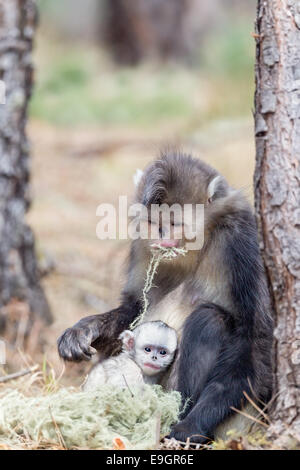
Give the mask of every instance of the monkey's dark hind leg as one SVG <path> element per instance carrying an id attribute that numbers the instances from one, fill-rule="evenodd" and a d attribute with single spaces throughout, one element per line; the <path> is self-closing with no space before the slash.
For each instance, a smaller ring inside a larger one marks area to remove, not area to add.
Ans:
<path id="1" fill-rule="evenodd" d="M 198 399 L 206 383 L 209 374 L 216 363 L 223 342 L 226 336 L 226 328 L 224 320 L 225 315 L 229 316 L 230 314 L 214 304 L 202 304 L 189 316 L 184 325 L 182 338 L 179 349 L 178 366 L 178 388 L 182 395 L 184 404 L 188 400 L 181 415 L 182 418 L 187 415 Z"/>
<path id="2" fill-rule="evenodd" d="M 240 408 L 244 397 L 243 390 L 250 394 L 248 379 L 253 379 L 253 370 L 251 360 L 251 347 L 249 343 L 249 338 L 242 336 L 234 326 L 229 313 L 214 304 L 203 304 L 194 311 L 187 320 L 184 326 L 183 335 L 179 350 L 178 381 L 178 388 L 184 399 L 190 398 L 189 404 L 183 412 L 181 421 L 175 425 L 169 437 L 174 437 L 178 440 L 183 441 L 190 437 L 192 442 L 205 442 L 206 438 L 213 438 L 214 429 L 227 417 L 232 413 L 231 406 Z"/>

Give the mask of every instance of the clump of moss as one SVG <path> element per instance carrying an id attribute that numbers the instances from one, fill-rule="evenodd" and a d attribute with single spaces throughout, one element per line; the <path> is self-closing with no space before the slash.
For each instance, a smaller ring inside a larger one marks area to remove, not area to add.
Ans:
<path id="1" fill-rule="evenodd" d="M 79 392 L 73 389 L 62 389 L 52 394 L 28 397 L 16 390 L 11 390 L 0 393 L 0 442 L 4 444 L 24 447 L 26 443 L 30 446 L 30 441 L 35 442 L 58 445 L 67 448 L 113 449 L 116 439 L 124 444 L 125 448 L 136 449 L 147 449 L 154 448 L 160 437 L 168 433 L 172 424 L 178 420 L 181 397 L 178 392 L 164 392 L 160 386 L 152 386 L 146 385 L 142 391 L 123 390 L 107 386 L 92 392 Z"/>

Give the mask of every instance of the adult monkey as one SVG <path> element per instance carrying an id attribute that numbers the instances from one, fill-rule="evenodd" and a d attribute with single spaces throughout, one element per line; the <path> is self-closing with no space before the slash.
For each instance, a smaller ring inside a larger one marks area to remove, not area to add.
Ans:
<path id="1" fill-rule="evenodd" d="M 171 261 L 162 262 L 154 279 L 155 288 L 149 294 L 150 304 L 146 320 L 162 320 L 178 331 L 180 342 L 177 355 L 166 386 L 180 391 L 184 399 L 190 398 L 189 406 L 182 412 L 181 421 L 172 428 L 171 436 L 184 442 L 190 436 L 192 441 L 203 442 L 205 437 L 212 438 L 218 426 L 232 415 L 232 407 L 240 408 L 245 405 L 245 392 L 255 400 L 266 402 L 270 399 L 272 377 L 271 364 L 272 323 L 264 274 L 258 246 L 255 222 L 250 206 L 240 192 L 230 188 L 225 180 L 218 172 L 199 160 L 183 154 L 167 152 L 147 168 L 138 185 L 137 200 L 148 207 L 152 204 L 204 204 L 204 244 L 201 249 L 192 251 Z M 88 360 L 97 349 L 109 356 L 115 349 L 118 337 L 139 314 L 142 308 L 141 301 L 146 269 L 150 258 L 150 246 L 153 241 L 139 239 L 132 242 L 127 279 L 120 307 L 107 313 L 84 318 L 63 333 L 58 342 L 59 353 L 62 358 L 75 361 Z M 186 242 L 173 239 L 171 234 L 169 240 L 156 240 L 163 245 L 180 246 Z M 158 225 L 159 237 L 164 231 L 164 226 Z M 150 225 L 154 222 L 149 218 Z"/>

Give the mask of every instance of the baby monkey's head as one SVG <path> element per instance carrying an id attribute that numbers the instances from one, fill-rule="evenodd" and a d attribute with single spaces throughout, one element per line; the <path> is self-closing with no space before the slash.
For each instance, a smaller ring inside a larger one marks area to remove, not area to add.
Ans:
<path id="1" fill-rule="evenodd" d="M 120 335 L 123 345 L 123 350 L 129 354 L 130 356 L 142 370 L 144 375 L 151 376 L 163 371 L 170 365 L 173 360 L 177 346 L 177 338 L 176 331 L 163 322 L 160 321 L 144 322 L 132 331 L 126 330 Z"/>

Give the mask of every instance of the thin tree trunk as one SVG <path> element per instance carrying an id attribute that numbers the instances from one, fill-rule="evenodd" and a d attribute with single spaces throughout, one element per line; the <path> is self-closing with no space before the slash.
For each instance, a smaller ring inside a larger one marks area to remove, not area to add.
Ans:
<path id="1" fill-rule="evenodd" d="M 6 88 L 6 104 L 0 105 L 0 239 L 0 328 L 8 334 L 10 339 L 26 335 L 26 332 L 36 319 L 49 322 L 51 317 L 47 301 L 39 283 L 39 277 L 34 250 L 34 239 L 32 231 L 25 222 L 25 216 L 29 206 L 29 146 L 25 131 L 28 101 L 31 94 L 33 73 L 31 52 L 36 23 L 36 6 L 33 0 L 0 0 L 0 80 L 4 81 Z"/>
<path id="2" fill-rule="evenodd" d="M 272 414 L 273 425 L 271 429 L 278 435 L 293 436 L 300 440 L 300 235 L 299 231 L 300 221 L 299 193 L 300 173 L 300 6 L 299 0 L 258 0 L 256 31 L 256 80 L 255 113 L 256 152 L 255 191 L 256 208 L 262 253 L 267 273 L 273 303 L 275 322 L 274 369 L 275 383 L 274 389 L 275 405 Z"/>
<path id="3" fill-rule="evenodd" d="M 206 2 L 199 0 L 105 0 L 106 20 L 104 24 L 106 42 L 111 51 L 116 63 L 134 65 L 145 59 L 176 60 L 186 61 L 191 59 L 197 50 L 199 35 L 207 23 L 214 18 L 218 5 L 217 0 Z"/>

